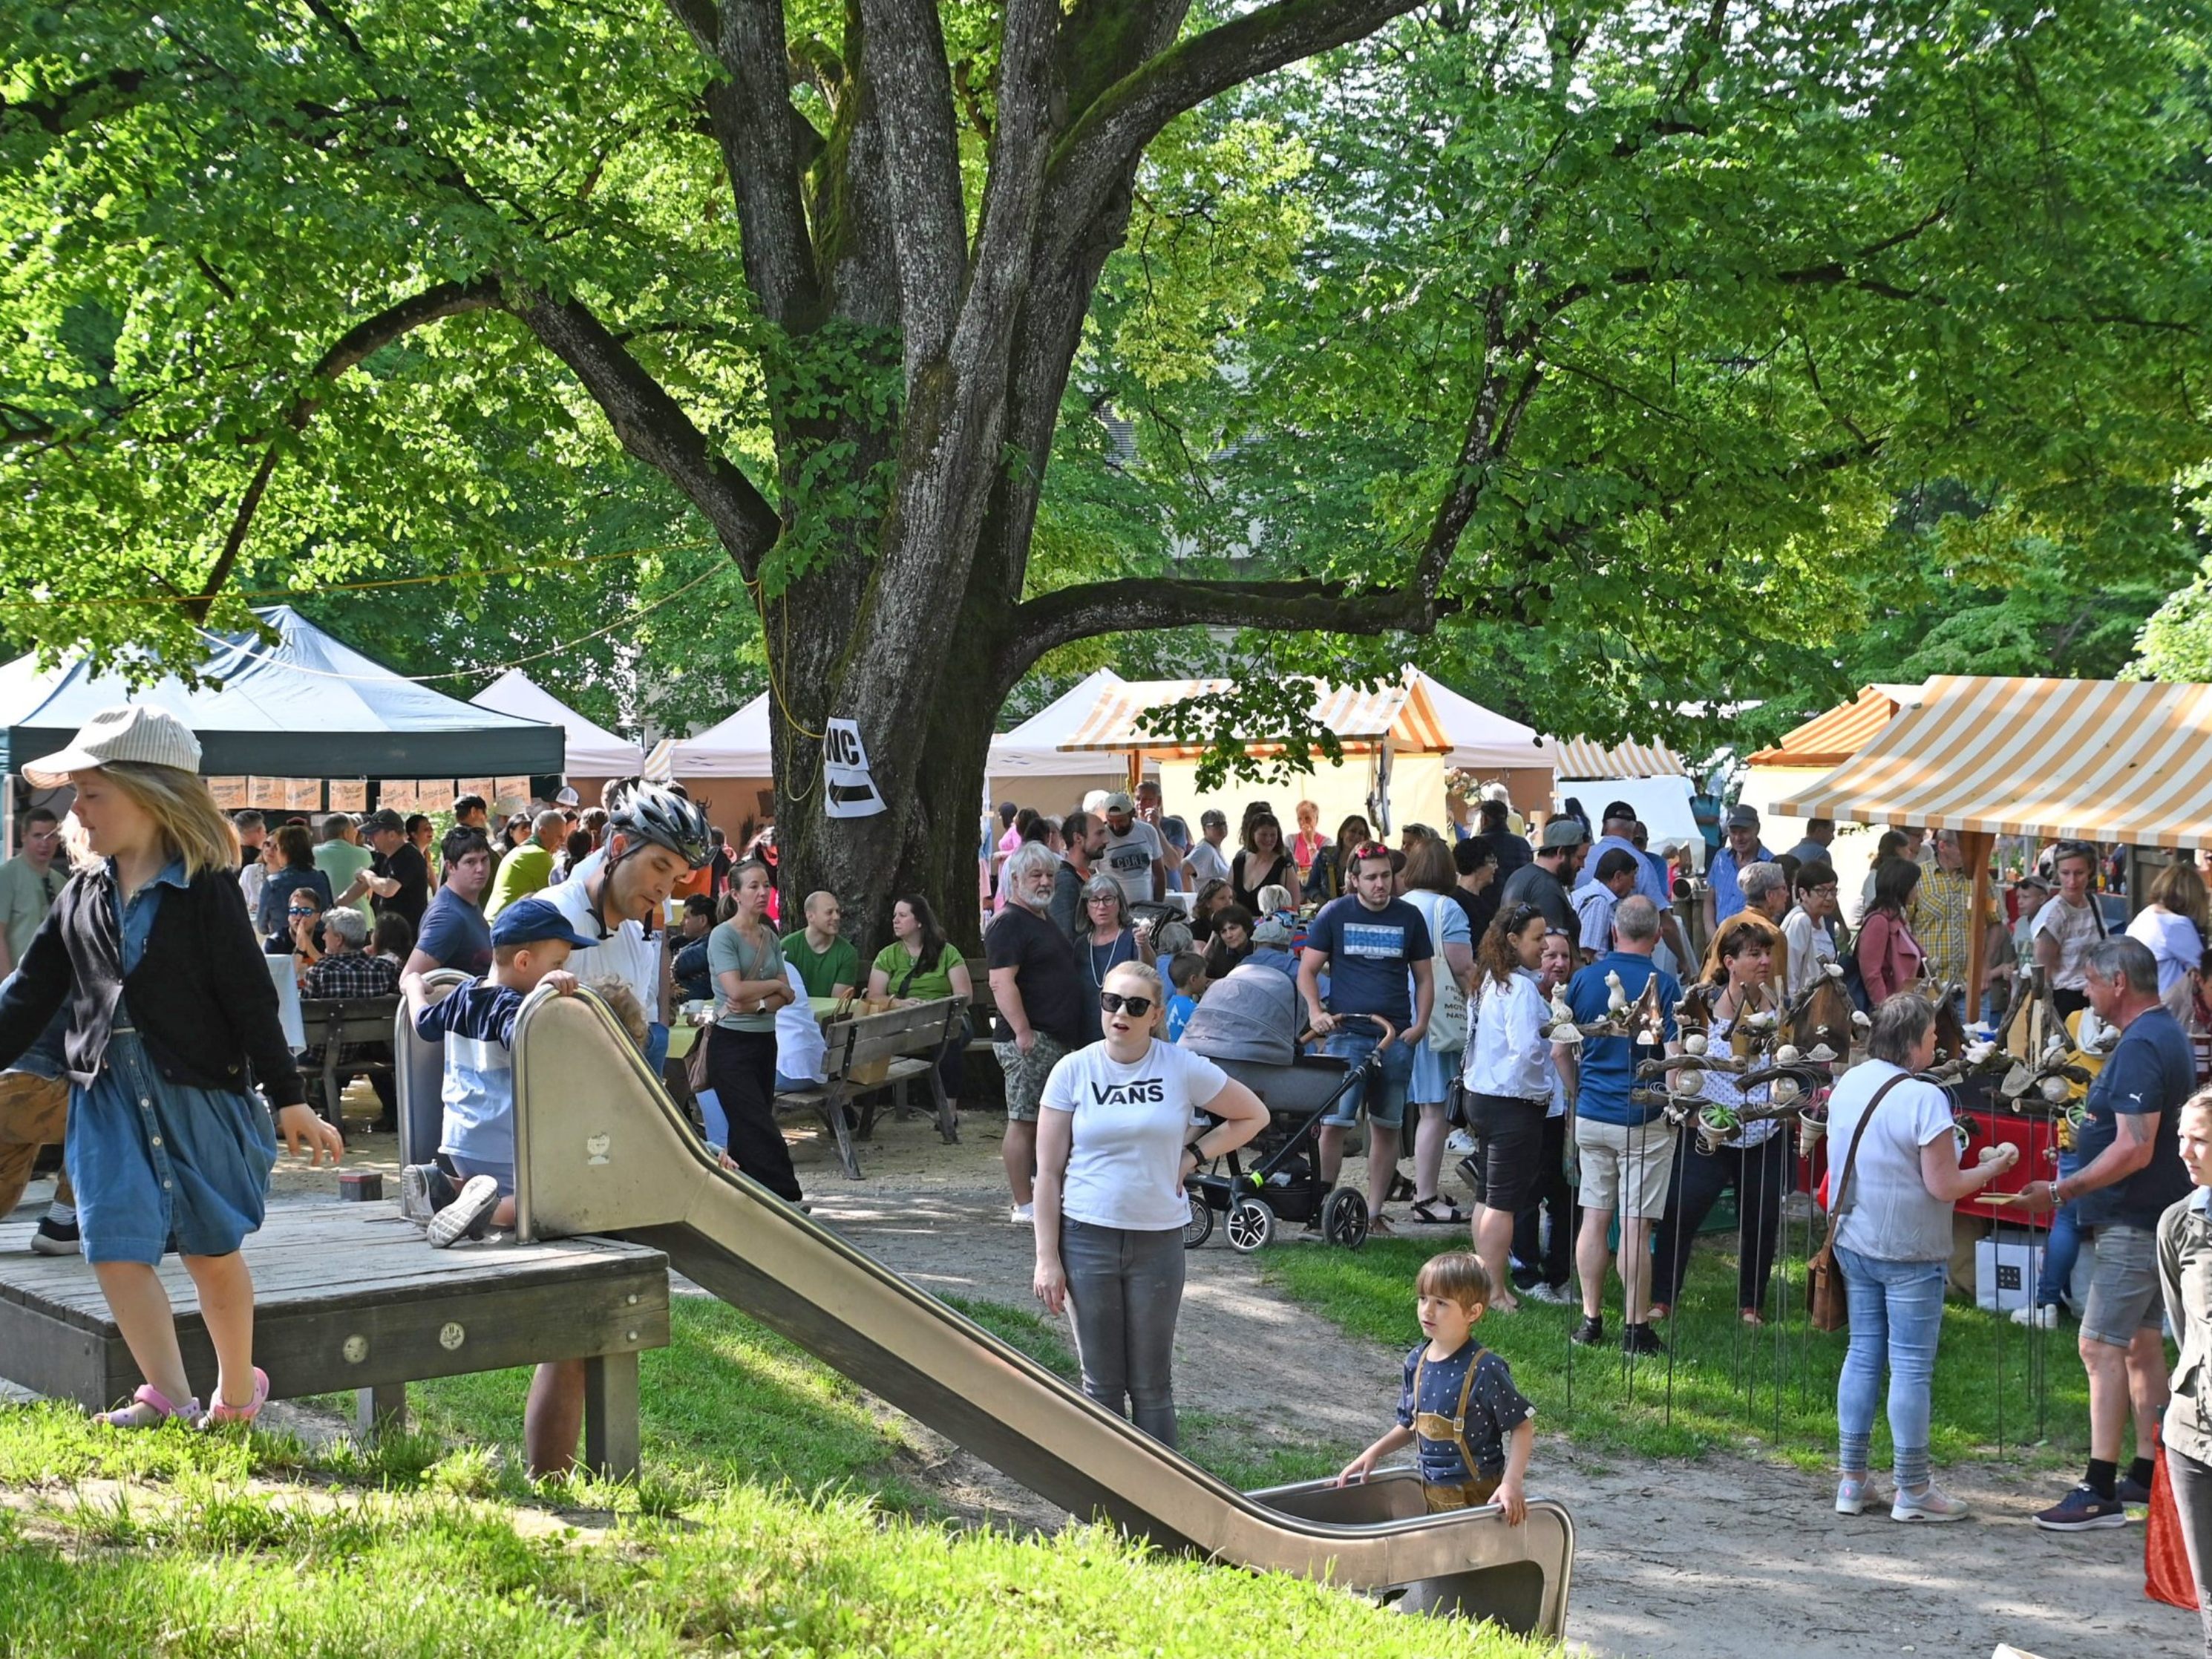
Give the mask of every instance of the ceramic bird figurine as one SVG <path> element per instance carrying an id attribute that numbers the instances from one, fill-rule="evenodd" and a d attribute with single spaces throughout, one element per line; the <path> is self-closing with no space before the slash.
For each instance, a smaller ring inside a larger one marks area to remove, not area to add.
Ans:
<path id="1" fill-rule="evenodd" d="M 1841 963 L 1832 960 L 1824 963 L 1823 966 L 1826 975 L 1832 979 L 1840 981 L 1844 977 L 1844 969 Z"/>
<path id="2" fill-rule="evenodd" d="M 1871 1018 L 1864 1012 L 1854 1010 L 1851 1015 L 1851 1023 L 1856 1030 L 1863 1032 L 1870 1030 L 1872 1023 Z"/>
<path id="3" fill-rule="evenodd" d="M 1626 1012 L 1629 1005 L 1620 977 L 1617 971 L 1608 971 L 1605 980 L 1607 988 L 1607 1011 L 1610 1015 L 1617 1016 Z"/>

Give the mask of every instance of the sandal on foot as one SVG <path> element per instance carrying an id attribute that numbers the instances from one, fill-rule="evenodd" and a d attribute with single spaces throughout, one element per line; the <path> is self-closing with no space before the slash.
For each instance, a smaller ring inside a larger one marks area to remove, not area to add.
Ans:
<path id="1" fill-rule="evenodd" d="M 226 1423 L 252 1424 L 268 1399 L 270 1389 L 269 1377 L 258 1365 L 253 1370 L 254 1388 L 251 1403 L 243 1407 L 231 1406 L 222 1401 L 219 1385 L 214 1401 L 201 1422 L 201 1428 L 212 1428 Z"/>
<path id="2" fill-rule="evenodd" d="M 1440 1196 L 1414 1200 L 1410 1207 L 1411 1218 L 1417 1222 L 1428 1224 L 1462 1224 L 1468 1219 L 1450 1198 Z"/>
<path id="3" fill-rule="evenodd" d="M 133 1394 L 131 1405 L 112 1411 L 94 1413 L 92 1420 L 109 1426 L 125 1430 L 157 1427 L 171 1419 L 179 1419 L 190 1423 L 198 1421 L 201 1407 L 196 1397 L 179 1406 L 150 1384 L 143 1384 Z"/>
<path id="4" fill-rule="evenodd" d="M 1398 1236 L 1398 1231 L 1386 1215 L 1377 1212 L 1369 1218 L 1367 1236 L 1370 1237 L 1389 1237 Z"/>

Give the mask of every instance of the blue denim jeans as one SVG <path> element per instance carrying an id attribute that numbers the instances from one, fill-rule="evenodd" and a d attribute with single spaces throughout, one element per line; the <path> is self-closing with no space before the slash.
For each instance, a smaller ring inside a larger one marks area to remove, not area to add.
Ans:
<path id="1" fill-rule="evenodd" d="M 2042 1255 L 2034 1301 L 2037 1306 L 2056 1306 L 2066 1300 L 2081 1247 L 2081 1235 L 2076 1220 L 2075 1206 L 2071 1202 L 2058 1206 L 2052 1215 Z M 2059 1153 L 2057 1167 L 2059 1180 L 2077 1172 L 2081 1164 L 2077 1153 L 2069 1149 Z"/>
<path id="2" fill-rule="evenodd" d="M 1848 1473 L 1864 1473 L 1868 1468 L 1873 1420 L 1882 1394 L 1882 1371 L 1888 1372 L 1887 1407 L 1893 1440 L 1894 1474 L 1899 1486 L 1917 1490 L 1929 1480 L 1929 1449 L 1932 1381 L 1940 1332 L 1948 1268 L 1947 1261 L 1895 1261 L 1870 1257 L 1839 1246 L 1834 1253 L 1845 1277 L 1850 1327 L 1849 1347 L 1837 1386 L 1840 1467 Z"/>
<path id="3" fill-rule="evenodd" d="M 1363 1109 L 1372 1124 L 1396 1129 L 1403 1123 L 1414 1069 L 1413 1051 L 1403 1042 L 1394 1042 L 1383 1053 L 1376 1070 L 1346 1091 L 1322 1121 L 1328 1126 L 1350 1127 L 1357 1124 Z M 1355 1021 L 1348 1027 L 1331 1033 L 1322 1040 L 1321 1053 L 1344 1060 L 1355 1070 L 1381 1045 L 1381 1035 L 1364 1021 Z"/>

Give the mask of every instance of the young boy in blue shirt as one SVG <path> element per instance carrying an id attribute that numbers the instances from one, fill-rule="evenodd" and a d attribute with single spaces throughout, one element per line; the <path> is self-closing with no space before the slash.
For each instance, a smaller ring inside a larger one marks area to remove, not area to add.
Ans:
<path id="1" fill-rule="evenodd" d="M 1417 1277 L 1417 1314 L 1426 1340 L 1407 1356 L 1396 1425 L 1339 1474 L 1337 1485 L 1365 1478 L 1381 1456 L 1413 1444 L 1427 1513 L 1437 1513 L 1497 1503 L 1510 1525 L 1526 1520 L 1525 1476 L 1533 1453 L 1534 1407 L 1518 1393 L 1505 1360 L 1474 1340 L 1472 1332 L 1492 1295 L 1487 1272 L 1472 1252 L 1449 1252 L 1430 1258 Z"/>
<path id="2" fill-rule="evenodd" d="M 525 999 L 542 983 L 572 994 L 578 982 L 564 966 L 573 949 L 591 947 L 553 903 L 532 896 L 504 906 L 491 925 L 494 963 L 487 974 L 432 1003 L 423 975 L 407 975 L 401 983 L 418 1036 L 444 1045 L 443 1117 L 437 1162 L 406 1166 L 401 1171 L 402 1215 L 426 1227 L 432 1247 L 445 1249 L 464 1237 L 482 1237 L 491 1226 L 511 1227 L 514 1216 L 514 1132 L 511 1048 L 514 1026 Z"/>
<path id="3" fill-rule="evenodd" d="M 1174 990 L 1167 1001 L 1165 1038 L 1169 1042 L 1177 1042 L 1208 985 L 1206 958 L 1194 951 L 1177 952 L 1169 962 L 1167 973 Z"/>

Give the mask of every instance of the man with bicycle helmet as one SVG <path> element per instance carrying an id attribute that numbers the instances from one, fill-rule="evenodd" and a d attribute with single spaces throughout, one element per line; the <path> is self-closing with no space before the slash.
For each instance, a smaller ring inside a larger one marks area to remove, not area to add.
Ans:
<path id="1" fill-rule="evenodd" d="M 652 927 L 680 879 L 706 865 L 711 855 L 709 825 L 703 810 L 668 786 L 640 780 L 611 797 L 607 838 L 601 850 L 580 863 L 567 879 L 540 895 L 561 910 L 580 936 L 598 941 L 592 948 L 573 952 L 569 969 L 582 981 L 613 976 L 629 985 L 650 1021 L 647 1058 L 658 1076 L 668 1054 L 670 985 L 668 963 Z"/>

